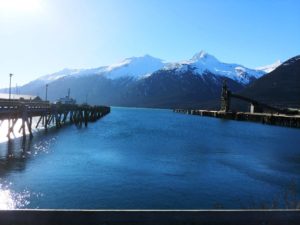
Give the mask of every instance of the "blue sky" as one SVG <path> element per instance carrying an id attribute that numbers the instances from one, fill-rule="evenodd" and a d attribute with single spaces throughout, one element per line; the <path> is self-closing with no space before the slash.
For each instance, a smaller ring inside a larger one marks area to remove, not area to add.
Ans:
<path id="1" fill-rule="evenodd" d="M 170 61 L 174 61 L 191 58 L 196 52 L 203 50 L 214 55 L 221 61 L 238 63 L 251 68 L 272 63 L 278 59 L 285 60 L 296 55 L 300 54 L 300 0 L 294 0 L 195 0 L 0 0 L 0 87 L 8 86 L 8 73 L 14 73 L 13 84 L 23 84 L 42 75 L 52 73 L 65 68 L 88 68 L 111 64 L 127 57 L 140 56 L 147 54 Z"/>

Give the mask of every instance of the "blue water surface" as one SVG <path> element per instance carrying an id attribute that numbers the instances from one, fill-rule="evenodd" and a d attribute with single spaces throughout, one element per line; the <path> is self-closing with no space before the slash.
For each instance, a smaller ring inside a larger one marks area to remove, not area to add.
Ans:
<path id="1" fill-rule="evenodd" d="M 2 189 L 8 190 L 13 201 L 23 200 L 23 204 L 15 204 L 16 208 L 114 209 L 201 209 L 222 207 L 227 208 L 258 208 L 263 204 L 270 204 L 275 200 L 280 202 L 280 207 L 284 207 L 284 197 L 292 184 L 296 186 L 296 194 L 300 193 L 300 130 L 254 123 L 222 120 L 213 118 L 178 114 L 169 110 L 126 108 L 114 107 L 109 115 L 94 123 L 90 123 L 87 128 L 80 128 L 70 125 L 57 130 L 53 129 L 46 134 L 41 130 L 31 141 L 27 139 L 25 143 L 18 139 L 0 144 L 0 182 Z"/>

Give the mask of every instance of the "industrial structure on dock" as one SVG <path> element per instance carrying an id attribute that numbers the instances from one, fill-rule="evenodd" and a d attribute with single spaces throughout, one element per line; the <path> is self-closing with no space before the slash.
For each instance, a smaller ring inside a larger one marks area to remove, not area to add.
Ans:
<path id="1" fill-rule="evenodd" d="M 227 86 L 225 80 L 222 87 L 220 110 L 218 111 L 207 110 L 193 109 L 174 109 L 175 112 L 184 113 L 195 115 L 214 117 L 218 118 L 236 120 L 241 121 L 245 121 L 260 122 L 264 124 L 276 125 L 289 127 L 300 128 L 300 110 L 292 109 L 283 109 L 275 107 L 262 103 L 250 98 L 233 93 L 229 90 Z M 238 99 L 246 102 L 250 104 L 250 108 L 249 112 L 237 112 L 231 111 L 231 107 L 232 99 Z"/>

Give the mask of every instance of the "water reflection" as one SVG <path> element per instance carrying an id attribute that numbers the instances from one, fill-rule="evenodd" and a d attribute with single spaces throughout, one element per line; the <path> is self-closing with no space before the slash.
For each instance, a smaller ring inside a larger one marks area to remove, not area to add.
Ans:
<path id="1" fill-rule="evenodd" d="M 24 190 L 18 191 L 14 189 L 14 184 L 6 178 L 11 174 L 15 172 L 19 173 L 25 170 L 27 163 L 41 153 L 45 154 L 49 153 L 50 146 L 56 141 L 57 129 L 51 129 L 47 132 L 35 133 L 34 139 L 27 136 L 26 138 L 21 137 L 19 138 L 10 139 L 6 142 L 0 143 L 0 210 L 6 210 L 10 209 L 23 208 L 29 205 L 30 203 L 29 199 L 42 197 L 42 193 L 32 193 L 26 189 Z M 2 131 L 3 133 L 3 126 Z"/>
<path id="2" fill-rule="evenodd" d="M 27 140 L 23 138 L 18 139 L 10 140 L 6 143 L 2 143 L 0 146 L 0 177 L 4 177 L 6 173 L 12 170 L 17 171 L 21 171 L 25 169 L 26 165 L 27 156 L 31 151 L 31 144 L 32 144 L 30 139 Z M 6 149 L 5 147 L 6 144 Z"/>
<path id="3" fill-rule="evenodd" d="M 47 154 L 52 144 L 54 144 L 56 140 L 58 131 L 53 129 L 45 132 L 36 133 L 34 138 L 28 138 L 30 137 L 25 138 L 21 137 L 22 138 L 11 139 L 4 143 L 0 143 L 0 178 L 6 176 L 4 175 L 10 171 L 23 171 L 26 167 L 26 161 L 36 156 L 41 153 Z"/>
<path id="4" fill-rule="evenodd" d="M 16 139 L 11 139 L 4 143 L 0 143 L 0 209 L 3 210 L 22 208 L 26 207 L 29 203 L 30 195 L 31 195 L 29 191 L 25 190 L 18 192 L 13 190 L 13 184 L 5 179 L 6 175 L 12 171 L 16 171 L 20 172 L 26 169 L 26 161 L 30 158 L 27 156 L 31 155 L 32 149 L 32 138 L 18 138 Z"/>

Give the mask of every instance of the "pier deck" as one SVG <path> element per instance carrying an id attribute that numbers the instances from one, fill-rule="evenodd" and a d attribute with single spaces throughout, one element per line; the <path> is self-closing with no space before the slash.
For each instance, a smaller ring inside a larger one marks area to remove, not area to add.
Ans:
<path id="1" fill-rule="evenodd" d="M 227 119 L 241 121 L 245 121 L 258 122 L 264 124 L 283 126 L 289 127 L 300 128 L 300 115 L 288 115 L 276 113 L 261 113 L 239 112 L 235 112 L 213 111 L 207 110 L 189 109 L 174 109 L 174 112 L 187 114 L 203 116 L 219 118 L 223 119 Z"/>
<path id="2" fill-rule="evenodd" d="M 73 123 L 79 126 L 83 124 L 87 126 L 89 121 L 90 123 L 99 119 L 110 112 L 110 107 L 104 106 L 91 106 L 86 104 L 82 105 L 74 104 L 53 104 L 46 101 L 13 100 L 0 100 L 0 121 L 8 120 L 8 132 L 7 137 L 10 138 L 11 133 L 13 133 L 14 128 L 18 120 L 21 119 L 22 123 L 19 132 L 23 131 L 23 137 L 26 137 L 26 126 L 30 136 L 33 136 L 32 131 L 32 117 L 40 117 L 36 125 L 36 129 L 40 125 L 46 129 L 50 126 L 55 126 L 58 128 L 64 124 L 68 122 Z"/>

